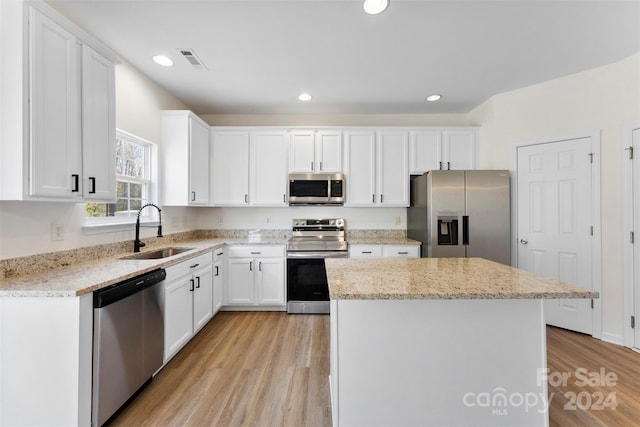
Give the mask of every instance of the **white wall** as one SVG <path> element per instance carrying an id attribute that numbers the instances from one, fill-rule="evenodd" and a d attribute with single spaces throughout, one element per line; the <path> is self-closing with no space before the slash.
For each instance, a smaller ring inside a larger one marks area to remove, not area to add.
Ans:
<path id="1" fill-rule="evenodd" d="M 505 168 L 514 169 L 514 143 L 586 133 L 595 130 L 601 130 L 602 155 L 601 163 L 602 221 L 602 289 L 603 337 L 622 342 L 623 330 L 623 301 L 622 231 L 620 226 L 622 218 L 622 186 L 621 163 L 623 152 L 623 129 L 627 126 L 640 123 L 640 52 L 617 63 L 494 96 L 469 114 L 469 121 L 481 125 L 482 150 L 480 154 L 480 168 Z"/>
<path id="2" fill-rule="evenodd" d="M 134 232 L 130 231 L 92 235 L 84 235 L 82 228 L 84 221 L 84 203 L 12 202 L 0 202 L 0 259 L 4 259 L 36 254 L 134 239 Z M 116 65 L 116 127 L 156 143 L 160 144 L 160 109 L 187 109 L 184 104 L 128 64 Z M 163 230 L 166 234 L 195 228 L 196 216 L 193 211 L 185 208 L 165 207 L 163 211 Z M 51 223 L 63 223 L 65 237 L 64 241 L 51 241 Z M 150 236 L 154 234 L 152 229 L 143 229 L 141 235 Z"/>

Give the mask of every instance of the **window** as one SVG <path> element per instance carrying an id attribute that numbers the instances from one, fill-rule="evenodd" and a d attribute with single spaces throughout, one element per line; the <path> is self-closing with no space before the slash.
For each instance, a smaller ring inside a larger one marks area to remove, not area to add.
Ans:
<path id="1" fill-rule="evenodd" d="M 155 144 L 118 129 L 116 135 L 115 149 L 116 157 L 116 198 L 115 203 L 86 203 L 86 222 L 87 226 L 119 223 L 130 223 L 134 221 L 140 208 L 146 203 L 153 199 L 155 170 Z M 140 218 L 151 219 L 150 215 L 154 210 L 145 210 Z"/>

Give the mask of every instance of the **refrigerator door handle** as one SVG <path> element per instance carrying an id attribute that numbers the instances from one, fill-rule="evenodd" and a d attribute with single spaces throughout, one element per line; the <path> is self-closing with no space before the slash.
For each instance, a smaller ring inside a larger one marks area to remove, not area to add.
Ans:
<path id="1" fill-rule="evenodd" d="M 462 244 L 465 245 L 469 245 L 469 216 L 466 216 L 466 215 L 462 217 L 462 224 L 463 228 L 462 237 Z"/>

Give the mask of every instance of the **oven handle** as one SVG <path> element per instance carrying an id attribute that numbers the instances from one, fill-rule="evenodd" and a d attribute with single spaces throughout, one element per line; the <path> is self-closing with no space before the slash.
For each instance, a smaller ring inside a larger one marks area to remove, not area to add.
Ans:
<path id="1" fill-rule="evenodd" d="M 307 251 L 303 252 L 287 252 L 287 259 L 299 259 L 322 258 L 320 259 L 329 258 L 348 258 L 348 252 L 346 251 L 327 252 L 321 251 Z"/>

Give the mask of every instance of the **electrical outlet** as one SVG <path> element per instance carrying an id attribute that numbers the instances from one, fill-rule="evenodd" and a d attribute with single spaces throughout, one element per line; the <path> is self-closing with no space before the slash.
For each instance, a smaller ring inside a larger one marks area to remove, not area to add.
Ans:
<path id="1" fill-rule="evenodd" d="M 51 240 L 54 241 L 63 241 L 64 239 L 64 225 L 61 223 L 51 223 Z"/>
<path id="2" fill-rule="evenodd" d="M 218 224 L 222 225 L 224 223 L 223 216 L 218 216 Z"/>
<path id="3" fill-rule="evenodd" d="M 271 217 L 266 217 L 266 223 L 269 223 L 267 224 L 271 223 Z"/>
<path id="4" fill-rule="evenodd" d="M 395 219 L 395 225 L 400 225 L 401 223 L 401 218 L 400 216 L 396 216 Z"/>

